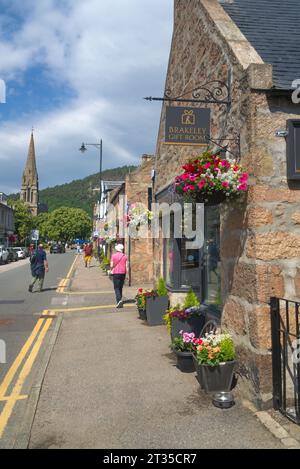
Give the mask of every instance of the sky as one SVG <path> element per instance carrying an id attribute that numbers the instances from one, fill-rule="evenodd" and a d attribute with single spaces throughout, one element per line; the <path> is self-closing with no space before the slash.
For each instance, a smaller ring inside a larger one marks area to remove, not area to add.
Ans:
<path id="1" fill-rule="evenodd" d="M 88 147 L 88 151 L 82 155 L 78 150 L 82 142 L 93 143 L 103 140 L 103 169 L 132 164 L 139 164 L 142 153 L 154 154 L 155 150 L 161 109 L 161 103 L 142 100 L 146 96 L 163 96 L 173 25 L 173 0 L 0 0 L 0 192 L 10 193 L 19 191 L 23 169 L 26 161 L 31 130 L 33 127 L 40 188 L 51 187 L 96 173 L 99 169 L 99 151 L 94 147 Z M 1 80 L 6 86 L 5 104 L 1 84 Z"/>

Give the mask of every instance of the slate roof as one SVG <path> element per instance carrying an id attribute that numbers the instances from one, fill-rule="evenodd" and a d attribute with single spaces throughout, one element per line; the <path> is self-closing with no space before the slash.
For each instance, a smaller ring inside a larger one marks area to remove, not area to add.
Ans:
<path id="1" fill-rule="evenodd" d="M 300 79 L 300 0 L 235 0 L 231 3 L 225 0 L 219 0 L 220 4 L 246 37 L 266 63 L 273 65 L 273 81 L 275 89 L 288 90 L 292 88 L 292 82 L 296 79 Z"/>

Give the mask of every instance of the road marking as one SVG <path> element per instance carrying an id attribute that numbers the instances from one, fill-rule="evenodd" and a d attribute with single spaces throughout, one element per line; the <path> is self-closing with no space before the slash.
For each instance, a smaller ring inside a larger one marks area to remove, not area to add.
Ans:
<path id="1" fill-rule="evenodd" d="M 21 391 L 24 384 L 31 370 L 39 351 L 46 334 L 53 320 L 47 318 L 27 359 L 24 364 L 22 369 L 10 395 L 0 415 L 0 438 L 1 438 L 6 427 L 15 405 L 21 395 Z"/>
<path id="2" fill-rule="evenodd" d="M 58 293 L 64 293 L 64 290 L 68 281 L 69 281 L 71 275 L 76 262 L 79 257 L 79 255 L 77 254 L 68 272 L 66 277 L 61 280 L 56 291 Z"/>
<path id="3" fill-rule="evenodd" d="M 6 395 L 7 390 L 11 383 L 17 371 L 28 351 L 32 345 L 45 319 L 39 319 L 36 324 L 31 334 L 22 348 L 19 354 L 16 358 L 14 362 L 9 370 L 0 386 L 0 398 Z"/>
<path id="4" fill-rule="evenodd" d="M 20 395 L 17 397 L 5 396 L 1 398 L 0 399 L 0 403 L 1 401 L 18 400 L 24 400 L 28 398 L 28 395 Z"/>
<path id="5" fill-rule="evenodd" d="M 116 305 L 98 305 L 94 306 L 90 306 L 73 308 L 65 308 L 50 309 L 49 311 L 50 313 L 55 312 L 53 313 L 62 312 L 69 312 L 82 311 L 86 311 L 102 309 L 109 309 L 113 308 L 116 309 Z M 133 304 L 125 304 L 122 306 L 127 307 L 134 307 L 137 305 Z"/>
<path id="6" fill-rule="evenodd" d="M 83 295 L 106 294 L 112 294 L 115 292 L 112 290 L 108 291 L 88 291 L 70 292 L 65 292 L 66 295 Z"/>

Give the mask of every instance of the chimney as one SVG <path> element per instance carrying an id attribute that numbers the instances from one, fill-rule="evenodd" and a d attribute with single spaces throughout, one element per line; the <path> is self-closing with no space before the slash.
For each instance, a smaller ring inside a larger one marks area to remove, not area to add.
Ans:
<path id="1" fill-rule="evenodd" d="M 144 154 L 142 156 L 142 164 L 143 164 L 151 160 L 152 160 L 153 156 L 154 155 Z"/>

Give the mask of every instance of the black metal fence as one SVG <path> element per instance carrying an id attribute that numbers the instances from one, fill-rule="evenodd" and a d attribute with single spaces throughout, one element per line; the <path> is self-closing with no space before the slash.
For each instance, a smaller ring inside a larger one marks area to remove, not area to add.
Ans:
<path id="1" fill-rule="evenodd" d="M 300 350 L 299 309 L 300 303 L 283 299 L 272 297 L 270 302 L 271 308 L 272 348 L 273 395 L 273 404 L 275 409 L 281 412 L 295 423 L 300 424 Z"/>

